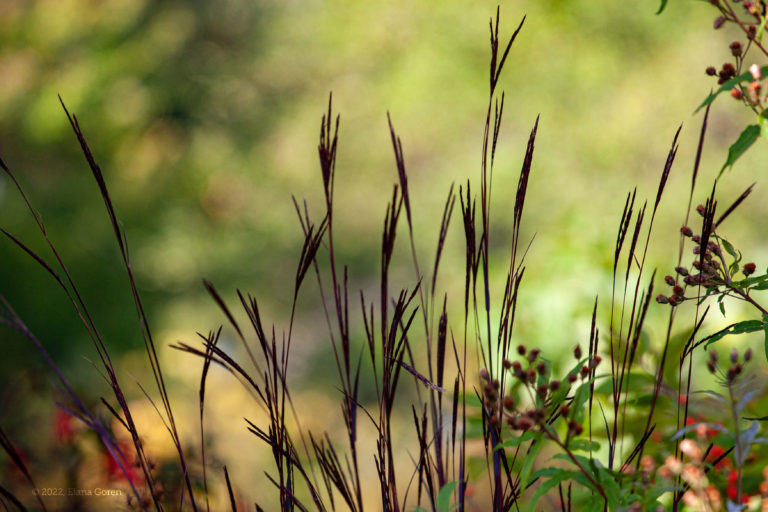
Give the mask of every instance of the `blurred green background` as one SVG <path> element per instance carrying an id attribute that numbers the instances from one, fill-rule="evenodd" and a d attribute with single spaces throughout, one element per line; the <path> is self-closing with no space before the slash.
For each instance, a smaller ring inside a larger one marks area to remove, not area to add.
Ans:
<path id="1" fill-rule="evenodd" d="M 318 221 L 323 201 L 317 154 L 318 127 L 331 90 L 341 122 L 336 194 L 337 258 L 350 266 L 351 289 L 374 294 L 383 213 L 396 175 L 385 115 L 389 111 L 404 146 L 422 266 L 432 261 L 444 199 L 451 183 L 477 182 L 488 85 L 488 22 L 497 4 L 486 1 L 286 1 L 4 0 L 0 5 L 0 155 L 17 174 L 69 268 L 110 348 L 139 380 L 146 377 L 139 326 L 103 204 L 56 96 L 77 116 L 104 174 L 130 245 L 133 265 L 159 345 L 195 340 L 195 332 L 214 328 L 224 320 L 202 287 L 201 278 L 211 279 L 230 302 L 237 287 L 258 297 L 267 323 L 285 327 L 302 237 L 290 197 L 305 198 Z M 586 339 L 594 296 L 600 294 L 605 312 L 617 224 L 626 193 L 636 186 L 640 197 L 652 200 L 674 131 L 683 123 L 679 155 L 657 221 L 650 261 L 663 277 L 674 266 L 701 116 L 692 113 L 715 84 L 703 69 L 727 61 L 734 32 L 711 30 L 714 11 L 703 2 L 676 0 L 658 17 L 658 1 L 520 0 L 502 3 L 502 34 L 508 34 L 528 15 L 502 78 L 506 108 L 494 179 L 494 248 L 501 294 L 515 186 L 527 136 L 538 113 L 541 120 L 524 220 L 524 241 L 535 234 L 518 311 L 518 340 L 556 352 Z M 108 389 L 88 361 L 96 355 L 64 295 L 33 261 L 5 239 L 0 244 L 0 290 L 75 383 L 94 400 Z M 29 343 L 3 328 L 0 364 L 0 423 L 15 433 L 49 413 L 28 396 L 49 396 L 53 377 Z M 296 334 L 295 375 L 301 389 L 327 382 L 327 402 L 336 407 L 332 377 L 320 372 L 332 362 L 314 282 L 310 282 Z M 746 111 L 725 97 L 713 109 L 697 198 L 705 197 L 732 141 L 751 119 Z M 764 183 L 758 182 L 754 195 L 724 231 L 761 268 L 768 258 L 764 221 L 768 212 Z M 4 176 L 0 181 L 0 224 L 48 259 L 49 254 L 17 192 Z M 461 307 L 464 255 L 457 211 L 442 268 L 441 284 L 454 311 Z M 760 140 L 719 186 L 725 204 L 764 173 L 768 143 Z M 163 350 L 163 359 L 192 401 L 200 361 Z M 398 283 L 411 287 L 413 273 L 403 231 L 395 275 Z M 649 339 L 658 344 L 664 325 L 649 323 Z M 667 312 L 658 307 L 651 317 L 662 318 Z M 736 306 L 728 320 L 740 318 Z"/>

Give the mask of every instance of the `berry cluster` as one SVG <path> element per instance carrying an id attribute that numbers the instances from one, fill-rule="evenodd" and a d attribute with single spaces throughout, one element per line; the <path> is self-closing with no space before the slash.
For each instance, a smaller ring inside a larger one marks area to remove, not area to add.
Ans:
<path id="1" fill-rule="evenodd" d="M 752 357 L 752 349 L 750 348 L 746 350 L 743 356 L 743 364 L 739 362 L 739 352 L 735 348 L 731 351 L 730 358 L 731 365 L 722 374 L 727 383 L 733 382 L 743 371 L 743 365 L 749 362 Z M 714 350 L 710 350 L 710 358 L 708 359 L 707 366 L 710 372 L 714 374 L 718 372 L 718 355 Z"/>
<path id="2" fill-rule="evenodd" d="M 567 422 L 568 438 L 582 434 L 583 428 L 575 418 L 566 393 L 557 393 L 563 389 L 563 381 L 568 389 L 579 380 L 583 381 L 589 378 L 601 361 L 601 356 L 595 355 L 581 362 L 582 355 L 581 348 L 577 346 L 572 354 L 581 363 L 562 380 L 549 378 L 549 370 L 548 363 L 540 359 L 540 350 L 536 348 L 529 350 L 523 345 L 518 345 L 517 352 L 524 362 L 504 360 L 503 366 L 529 394 L 532 406 L 522 410 L 511 395 L 505 395 L 501 398 L 499 379 L 492 379 L 486 369 L 480 369 L 480 377 L 483 383 L 483 404 L 491 424 L 497 426 L 502 418 L 511 429 L 525 432 L 554 419 L 559 416 Z"/>
<path id="3" fill-rule="evenodd" d="M 696 259 L 692 260 L 691 269 L 683 266 L 674 267 L 678 278 L 668 275 L 664 277 L 665 282 L 673 288 L 670 295 L 659 294 L 655 299 L 658 303 L 676 306 L 689 298 L 685 296 L 685 286 L 702 286 L 707 289 L 708 294 L 721 292 L 720 286 L 729 287 L 739 269 L 737 264 L 727 264 L 718 239 L 715 235 L 713 240 L 708 240 L 706 244 L 702 244 L 701 236 L 693 233 L 692 229 L 687 226 L 683 226 L 680 231 L 685 236 L 691 238 L 696 245 L 691 249 Z M 746 278 L 756 271 L 755 263 L 745 263 L 741 268 L 741 272 Z M 701 215 L 704 211 L 704 205 L 698 205 L 697 210 Z M 682 277 L 684 287 L 677 280 Z M 727 293 L 728 290 L 721 290 Z"/>

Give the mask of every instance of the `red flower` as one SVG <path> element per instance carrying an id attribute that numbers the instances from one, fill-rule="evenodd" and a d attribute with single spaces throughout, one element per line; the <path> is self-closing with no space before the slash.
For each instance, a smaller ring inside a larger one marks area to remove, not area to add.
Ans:
<path id="1" fill-rule="evenodd" d="M 139 477 L 137 469 L 135 465 L 128 461 L 127 453 L 130 453 L 130 447 L 125 442 L 118 442 L 119 451 L 114 455 L 105 449 L 104 456 L 107 467 L 107 475 L 110 480 L 119 480 L 128 481 L 134 485 L 138 483 Z M 116 457 L 119 457 L 119 463 L 118 461 Z"/>
<path id="2" fill-rule="evenodd" d="M 708 454 L 705 461 L 709 463 L 713 463 L 725 453 L 725 449 L 719 445 L 713 445 Z M 727 456 L 717 462 L 714 467 L 719 470 L 730 466 L 730 460 Z"/>
<path id="3" fill-rule="evenodd" d="M 63 443 L 70 443 L 73 441 L 75 432 L 74 429 L 72 416 L 67 412 L 61 408 L 57 408 L 54 423 L 54 435 L 56 440 Z"/>
<path id="4" fill-rule="evenodd" d="M 734 501 L 737 499 L 738 489 L 737 491 L 738 477 L 738 470 L 732 470 L 729 474 L 728 481 L 727 494 L 728 498 Z M 750 496 L 742 492 L 742 503 L 748 503 Z"/>

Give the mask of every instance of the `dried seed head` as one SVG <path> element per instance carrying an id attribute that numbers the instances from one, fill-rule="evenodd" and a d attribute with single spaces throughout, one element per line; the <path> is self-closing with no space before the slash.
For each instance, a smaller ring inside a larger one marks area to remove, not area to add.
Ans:
<path id="1" fill-rule="evenodd" d="M 530 362 L 534 362 L 538 357 L 540 353 L 540 349 L 534 348 L 528 353 L 528 357 L 527 358 Z"/>
<path id="2" fill-rule="evenodd" d="M 743 268 L 742 269 L 743 275 L 748 276 L 754 273 L 756 269 L 756 264 L 752 262 L 745 264 Z"/>
<path id="3" fill-rule="evenodd" d="M 729 46 L 730 49 L 733 56 L 740 57 L 742 53 L 742 46 L 740 42 L 738 41 L 733 41 Z"/>
<path id="4" fill-rule="evenodd" d="M 542 384 L 538 386 L 537 391 L 537 395 L 542 398 L 545 398 L 548 392 L 549 387 L 545 384 Z"/>
<path id="5" fill-rule="evenodd" d="M 526 347 L 523 345 L 521 344 L 517 346 L 517 351 L 519 355 L 524 356 L 526 353 Z"/>
<path id="6" fill-rule="evenodd" d="M 576 346 L 573 353 L 576 360 L 580 359 L 582 356 L 582 351 L 580 346 L 578 345 L 576 345 Z"/>
<path id="7" fill-rule="evenodd" d="M 573 373 L 569 373 L 568 377 L 568 381 L 571 383 L 575 383 L 578 379 L 578 378 L 577 374 Z"/>
<path id="8" fill-rule="evenodd" d="M 566 417 L 567 417 L 570 411 L 570 407 L 566 404 L 565 404 L 560 407 L 560 412 L 561 416 Z"/>
<path id="9" fill-rule="evenodd" d="M 560 381 L 558 380 L 551 380 L 549 384 L 549 389 L 554 392 L 555 391 L 557 391 L 560 387 Z"/>
<path id="10" fill-rule="evenodd" d="M 575 436 L 576 436 L 580 435 L 583 431 L 583 427 L 574 420 L 571 420 L 568 425 L 568 430 L 570 435 Z"/>
<path id="11" fill-rule="evenodd" d="M 512 363 L 507 359 L 505 358 L 502 363 L 504 368 L 508 370 L 512 367 Z"/>
<path id="12" fill-rule="evenodd" d="M 669 298 L 666 296 L 662 294 L 658 294 L 656 298 L 657 303 L 664 304 L 670 303 L 669 302 Z"/>
<path id="13" fill-rule="evenodd" d="M 488 372 L 487 369 L 483 368 L 481 368 L 479 372 L 479 375 L 482 380 L 487 381 L 490 377 Z"/>
<path id="14" fill-rule="evenodd" d="M 676 266 L 678 267 L 675 267 L 675 271 L 679 274 L 683 276 L 687 276 L 688 274 L 688 270 L 684 267 L 680 266 Z"/>
<path id="15" fill-rule="evenodd" d="M 683 226 L 680 230 L 681 234 L 682 234 L 687 237 L 691 237 L 693 234 L 693 232 L 691 228 L 687 226 Z"/>
<path id="16" fill-rule="evenodd" d="M 705 209 L 704 205 L 700 204 L 698 206 L 697 204 L 696 210 L 699 214 L 703 216 L 705 211 Z M 722 78 L 723 71 L 720 72 Z"/>
<path id="17" fill-rule="evenodd" d="M 599 365 L 602 360 L 602 358 L 598 355 L 594 355 L 589 362 L 589 365 L 590 369 L 594 369 Z"/>
<path id="18" fill-rule="evenodd" d="M 701 239 L 699 235 L 694 235 L 691 237 L 693 242 L 697 243 L 697 244 L 701 242 Z"/>
<path id="19" fill-rule="evenodd" d="M 682 296 L 684 292 L 683 287 L 679 285 L 675 285 L 673 288 L 673 293 Z"/>
<path id="20" fill-rule="evenodd" d="M 527 379 L 530 384 L 531 384 L 535 383 L 536 379 L 536 371 L 530 368 L 527 372 Z"/>
<path id="21" fill-rule="evenodd" d="M 510 411 L 510 412 L 514 410 L 514 406 L 515 406 L 514 400 L 512 396 L 508 395 L 504 397 L 503 402 L 503 406 L 505 410 Z"/>
<path id="22" fill-rule="evenodd" d="M 675 285 L 675 279 L 670 275 L 666 275 L 664 278 L 665 281 L 668 285 L 673 286 Z"/>
<path id="23" fill-rule="evenodd" d="M 536 369 L 538 374 L 543 376 L 545 374 L 546 370 L 546 364 L 543 362 L 541 362 L 537 364 Z"/>
<path id="24" fill-rule="evenodd" d="M 715 67 L 714 66 L 710 66 L 706 68 L 706 74 L 710 76 L 715 76 L 717 73 L 717 71 Z"/>
<path id="25" fill-rule="evenodd" d="M 582 378 L 586 378 L 589 375 L 590 371 L 588 367 L 586 366 L 582 366 L 582 367 L 580 370 L 580 375 Z"/>

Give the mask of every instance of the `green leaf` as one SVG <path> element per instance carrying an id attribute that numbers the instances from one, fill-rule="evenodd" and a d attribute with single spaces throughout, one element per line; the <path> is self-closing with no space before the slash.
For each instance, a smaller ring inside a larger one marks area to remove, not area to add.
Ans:
<path id="1" fill-rule="evenodd" d="M 763 138 L 768 139 L 768 112 L 765 111 L 758 116 L 758 124 L 760 127 L 760 133 Z"/>
<path id="2" fill-rule="evenodd" d="M 550 478 L 549 478 L 542 483 L 534 494 L 529 503 L 529 510 L 534 511 L 536 502 L 548 492 L 562 482 L 574 478 L 581 473 L 570 470 L 565 470 L 561 468 L 547 468 L 555 470 Z"/>
<path id="3" fill-rule="evenodd" d="M 541 438 L 540 434 L 535 433 L 531 431 L 525 431 L 521 436 L 514 438 L 509 439 L 503 442 L 496 445 L 495 449 L 497 450 L 506 448 L 519 446 L 521 444 L 535 438 Z"/>
<path id="4" fill-rule="evenodd" d="M 764 348 L 766 356 L 767 361 L 768 359 L 768 314 L 764 314 L 762 315 L 763 323 L 763 329 L 765 334 L 764 343 Z"/>
<path id="5" fill-rule="evenodd" d="M 600 468 L 599 471 L 600 482 L 606 495 L 608 503 L 608 510 L 618 510 L 620 501 L 621 489 L 616 479 L 610 471 Z"/>
<path id="6" fill-rule="evenodd" d="M 573 439 L 569 442 L 568 446 L 571 450 L 576 451 L 596 451 L 600 449 L 600 443 L 586 439 L 580 439 L 576 438 L 578 439 Z"/>
<path id="7" fill-rule="evenodd" d="M 436 498 L 436 508 L 438 512 L 449 512 L 457 506 L 452 507 L 450 505 L 453 492 L 457 484 L 457 481 L 448 482 L 440 489 Z"/>
<path id="8" fill-rule="evenodd" d="M 742 132 L 736 142 L 735 142 L 730 146 L 727 159 L 720 171 L 718 177 L 723 173 L 726 168 L 731 167 L 740 156 L 754 143 L 758 136 L 760 136 L 761 128 L 759 125 L 748 125 Z"/>
<path id="9" fill-rule="evenodd" d="M 762 330 L 766 330 L 766 354 L 768 358 L 768 325 L 764 322 L 768 321 L 768 316 L 763 314 L 763 320 L 750 320 L 739 322 L 720 332 L 713 335 L 707 339 L 704 349 L 727 335 L 755 332 Z"/>
<path id="10" fill-rule="evenodd" d="M 525 456 L 524 462 L 519 475 L 520 487 L 523 493 L 526 489 L 530 480 L 533 464 L 537 456 L 543 445 L 541 442 L 534 442 Z"/>
<path id="11" fill-rule="evenodd" d="M 748 71 L 731 79 L 723 83 L 719 89 L 708 96 L 701 105 L 697 108 L 696 113 L 700 110 L 713 102 L 718 95 L 725 91 L 730 91 L 733 87 L 742 82 L 749 81 L 750 83 L 753 79 L 751 72 Z M 768 71 L 768 66 L 763 66 L 762 71 L 764 77 Z"/>
<path id="12" fill-rule="evenodd" d="M 665 8 L 668 0 L 661 0 L 661 3 L 659 8 L 655 15 L 657 15 L 661 14 Z"/>

